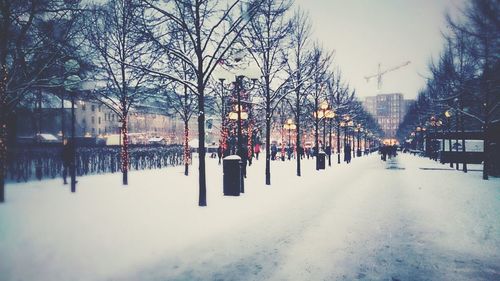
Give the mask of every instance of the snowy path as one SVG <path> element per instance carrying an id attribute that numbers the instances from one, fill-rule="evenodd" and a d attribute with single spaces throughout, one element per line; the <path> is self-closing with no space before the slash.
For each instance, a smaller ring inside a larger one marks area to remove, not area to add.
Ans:
<path id="1" fill-rule="evenodd" d="M 117 175 L 82 178 L 80 191 L 73 197 L 55 181 L 43 189 L 35 183 L 16 185 L 6 190 L 11 202 L 0 207 L 0 261 L 0 280 L 350 280 L 500 280 L 500 180 L 482 181 L 478 172 L 466 174 L 451 170 L 433 170 L 447 167 L 425 159 L 406 155 L 382 163 L 376 155 L 356 159 L 349 165 L 332 163 L 333 167 L 319 173 L 313 169 L 314 161 L 304 161 L 303 177 L 296 178 L 294 162 L 276 162 L 272 164 L 273 186 L 263 186 L 263 160 L 258 161 L 249 168 L 245 195 L 236 198 L 222 196 L 220 168 L 210 158 L 208 208 L 196 208 L 196 176 L 183 177 L 179 168 L 131 174 L 132 184 L 125 190 L 116 184 Z"/>

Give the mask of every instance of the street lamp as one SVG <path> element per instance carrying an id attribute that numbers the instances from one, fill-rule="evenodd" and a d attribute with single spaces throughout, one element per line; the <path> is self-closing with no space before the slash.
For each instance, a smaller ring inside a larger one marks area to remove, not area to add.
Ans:
<path id="1" fill-rule="evenodd" d="M 422 130 L 421 126 L 417 126 L 415 129 L 416 137 L 415 149 L 418 150 L 420 150 L 419 139 L 420 136 L 421 138 L 421 130 Z"/>
<path id="2" fill-rule="evenodd" d="M 357 133 L 357 148 L 356 153 L 357 157 L 361 157 L 360 140 L 360 133 L 363 132 L 363 128 L 362 128 L 361 124 L 357 124 L 357 128 L 356 126 L 355 130 Z"/>
<path id="3" fill-rule="evenodd" d="M 81 78 L 76 74 L 79 72 L 80 66 L 76 60 L 71 59 L 66 61 L 64 65 L 65 71 L 68 75 L 64 81 L 64 86 L 65 90 L 71 92 L 71 140 L 68 144 L 71 155 L 70 167 L 71 183 L 71 192 L 76 192 L 76 153 L 75 130 L 75 92 L 79 89 L 81 82 Z"/>
<path id="4" fill-rule="evenodd" d="M 331 152 L 329 154 L 326 150 L 326 119 L 330 119 L 330 120 L 336 115 L 333 111 L 329 109 L 329 105 L 327 101 L 324 101 L 320 103 L 318 110 L 313 113 L 313 115 L 316 119 L 316 122 L 320 122 L 321 119 L 323 119 L 323 143 L 322 147 L 323 151 L 327 152 L 329 156 L 329 164 L 331 167 L 331 162 L 330 158 Z M 319 167 L 319 157 L 316 157 L 316 168 L 318 171 Z M 319 146 L 317 146 L 316 152 L 319 156 Z M 330 134 L 330 138 L 329 136 L 330 144 L 330 148 L 331 146 L 331 131 Z"/>
<path id="5" fill-rule="evenodd" d="M 337 152 L 338 164 L 340 164 L 341 163 L 340 158 L 340 130 L 344 122 L 339 121 L 338 115 L 336 113 L 335 116 L 334 116 L 336 120 L 337 126 Z"/>
<path id="6" fill-rule="evenodd" d="M 351 154 L 350 156 L 351 150 L 354 154 L 354 149 L 352 149 L 351 141 L 349 133 L 350 129 L 348 128 L 353 127 L 354 127 L 354 121 L 350 119 L 350 117 L 351 116 L 347 115 L 345 117 L 345 142 L 347 142 L 346 147 L 348 147 L 348 162 L 350 162 Z"/>
<path id="7" fill-rule="evenodd" d="M 449 140 L 449 151 L 451 154 L 452 150 L 452 146 L 451 131 L 451 118 L 453 114 L 451 110 L 446 110 L 444 114 L 446 118 L 446 124 L 448 129 L 449 137 L 448 142 Z M 454 162 L 450 161 L 450 167 L 453 168 L 453 163 Z M 443 129 L 444 131 L 444 128 Z M 444 151 L 444 148 L 443 149 Z"/>
<path id="8" fill-rule="evenodd" d="M 246 177 L 246 162 L 248 158 L 248 153 L 243 148 L 242 120 L 246 120 L 249 119 L 248 105 L 247 106 L 247 112 L 244 111 L 243 103 L 241 95 L 243 91 L 249 92 L 254 89 L 257 81 L 257 73 L 261 71 L 253 67 L 242 67 L 241 65 L 246 62 L 243 59 L 242 53 L 238 53 L 236 57 L 234 57 L 234 62 L 240 65 L 235 65 L 236 73 L 231 72 L 225 69 L 221 65 L 222 71 L 215 73 L 216 78 L 220 81 L 222 89 L 224 90 L 224 81 L 232 79 L 229 77 L 235 77 L 235 80 L 233 89 L 236 94 L 236 104 L 233 111 L 229 112 L 228 119 L 237 121 L 237 153 L 241 158 L 242 164 L 241 192 L 244 193 L 244 183 L 243 178 Z M 245 89 L 245 80 L 248 76 L 252 82 L 251 87 Z M 221 97 L 224 105 L 225 101 L 223 93 Z M 247 100 L 247 104 L 250 104 Z M 224 117 L 222 121 L 224 123 Z"/>
<path id="9" fill-rule="evenodd" d="M 331 166 L 331 155 L 333 150 L 332 139 L 332 121 L 335 116 L 335 112 L 332 110 L 327 110 L 325 113 L 325 118 L 329 120 L 329 146 L 330 148 L 328 152 L 327 150 L 328 156 L 328 165 Z"/>
<path id="10" fill-rule="evenodd" d="M 296 125 L 294 124 L 292 119 L 290 117 L 284 125 L 283 128 L 286 130 L 288 130 L 288 137 L 289 135 L 288 142 L 288 148 L 291 149 L 292 149 L 291 142 L 291 130 L 295 130 L 296 129 Z M 300 157 L 300 155 L 297 156 Z"/>

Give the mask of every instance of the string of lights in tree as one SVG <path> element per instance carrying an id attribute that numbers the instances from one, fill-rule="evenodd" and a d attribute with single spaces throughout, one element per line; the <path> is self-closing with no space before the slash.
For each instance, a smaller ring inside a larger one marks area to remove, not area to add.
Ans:
<path id="1" fill-rule="evenodd" d="M 123 144 L 121 152 L 122 166 L 122 172 L 124 172 L 128 171 L 129 165 L 128 144 L 129 146 L 128 133 L 128 125 L 126 116 L 125 116 L 122 121 L 122 130 L 123 140 Z"/>
<path id="2" fill-rule="evenodd" d="M 0 97 L 0 109 L 2 109 L 2 114 L 1 118 L 2 122 L 0 129 L 0 161 L 6 161 L 7 155 L 6 153 L 7 149 L 6 137 L 7 133 L 7 126 L 5 118 L 6 111 L 6 107 L 7 101 L 6 103 L 7 95 L 6 91 L 7 79 L 7 66 L 3 64 L 1 72 L 3 78 L 0 84 L 0 93 L 2 94 Z M 3 177 L 3 169 L 0 173 L 0 177 Z M 4 166 L 2 164 L 2 169 Z"/>
<path id="3" fill-rule="evenodd" d="M 190 157 L 189 140 L 189 128 L 185 128 L 184 138 L 185 142 L 184 149 L 184 163 L 185 165 L 189 165 L 190 163 Z"/>
<path id="4" fill-rule="evenodd" d="M 253 151 L 252 142 L 252 138 L 253 130 L 251 122 L 248 122 L 247 135 L 248 136 L 247 139 L 248 139 L 247 142 L 248 149 L 247 154 L 249 155 L 247 155 L 250 159 L 252 156 Z"/>
<path id="5" fill-rule="evenodd" d="M 227 149 L 227 135 L 228 135 L 226 123 L 227 122 L 224 118 L 221 123 L 221 137 L 219 142 L 223 152 Z"/>

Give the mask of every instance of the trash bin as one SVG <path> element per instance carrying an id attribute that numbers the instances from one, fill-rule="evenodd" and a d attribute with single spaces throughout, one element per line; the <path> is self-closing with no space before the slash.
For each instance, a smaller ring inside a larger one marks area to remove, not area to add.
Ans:
<path id="1" fill-rule="evenodd" d="M 325 169 L 325 161 L 326 153 L 322 151 L 319 152 L 317 158 L 318 156 L 317 162 L 318 160 L 318 169 Z"/>
<path id="2" fill-rule="evenodd" d="M 242 162 L 240 157 L 236 155 L 231 155 L 223 158 L 223 192 L 225 196 L 239 196 L 241 189 L 241 166 Z"/>

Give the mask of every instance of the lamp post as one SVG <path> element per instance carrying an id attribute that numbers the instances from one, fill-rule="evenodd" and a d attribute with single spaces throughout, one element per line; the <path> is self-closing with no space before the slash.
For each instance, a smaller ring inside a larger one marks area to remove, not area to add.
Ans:
<path id="1" fill-rule="evenodd" d="M 221 121 L 220 138 L 219 142 L 222 149 L 222 152 L 224 156 L 226 153 L 227 147 L 226 142 L 227 138 L 226 117 L 226 111 L 225 96 L 224 91 L 225 89 L 224 84 L 225 78 L 219 78 L 219 80 L 221 88 Z"/>
<path id="2" fill-rule="evenodd" d="M 335 115 L 337 126 L 337 152 L 338 164 L 340 164 L 341 163 L 340 158 L 340 133 L 341 123 L 344 123 L 338 120 L 338 115 Z"/>
<path id="3" fill-rule="evenodd" d="M 244 193 L 244 180 L 242 179 L 246 177 L 246 163 L 248 156 L 247 151 L 243 149 L 242 121 L 248 119 L 248 112 L 243 112 L 243 108 L 241 98 L 241 93 L 244 87 L 243 80 L 245 76 L 241 75 L 237 75 L 235 83 L 235 89 L 237 97 L 237 102 L 236 106 L 233 111 L 229 113 L 229 119 L 233 120 L 237 120 L 237 154 L 241 157 L 242 161 L 242 169 L 241 192 Z M 251 90 L 255 84 L 256 79 L 252 79 L 253 84 Z"/>
<path id="4" fill-rule="evenodd" d="M 246 176 L 246 162 L 248 158 L 248 154 L 243 148 L 242 120 L 249 119 L 248 106 L 247 107 L 247 112 L 244 112 L 243 109 L 241 93 L 245 91 L 249 92 L 254 89 L 260 69 L 258 71 L 255 67 L 249 66 L 244 58 L 244 52 L 237 52 L 231 60 L 233 61 L 231 64 L 236 71 L 230 71 L 221 64 L 219 71 L 215 72 L 214 75 L 220 82 L 222 89 L 222 93 L 221 95 L 223 108 L 221 113 L 222 117 L 222 122 L 224 125 L 225 119 L 225 109 L 224 82 L 225 80 L 229 80 L 235 77 L 234 87 L 233 89 L 236 93 L 236 105 L 233 111 L 228 113 L 228 118 L 237 122 L 237 154 L 241 157 L 242 163 L 241 192 L 244 192 L 244 179 Z M 249 77 L 253 83 L 251 87 L 245 89 L 245 78 Z M 249 99 L 244 103 L 249 104 Z M 224 138 L 224 132 L 220 138 Z"/>
<path id="5" fill-rule="evenodd" d="M 80 68 L 79 63 L 75 60 L 71 59 L 65 62 L 64 67 L 66 72 L 69 76 L 66 77 L 64 81 L 64 89 L 70 92 L 71 100 L 71 141 L 67 144 L 69 147 L 68 151 L 71 153 L 71 159 L 69 167 L 71 179 L 71 192 L 76 192 L 76 153 L 75 130 L 76 119 L 75 116 L 75 95 L 81 83 L 81 79 L 77 74 Z"/>
<path id="6" fill-rule="evenodd" d="M 357 148 L 356 153 L 357 157 L 361 157 L 360 139 L 360 135 L 362 131 L 363 133 L 363 129 L 361 125 L 362 124 L 358 124 L 356 128 L 355 129 L 356 133 L 357 131 Z"/>
<path id="7" fill-rule="evenodd" d="M 416 138 L 416 143 L 415 148 L 416 150 L 420 150 L 419 137 L 421 137 L 421 130 L 422 130 L 421 126 L 417 126 L 415 130 Z"/>
<path id="8" fill-rule="evenodd" d="M 452 111 L 450 110 L 446 110 L 444 114 L 447 120 L 446 125 L 448 129 L 448 133 L 451 133 L 451 123 Z M 449 151 L 451 154 L 452 150 L 452 142 L 451 137 L 450 135 L 448 139 L 449 145 Z M 453 163 L 454 162 L 450 161 L 450 167 L 453 168 Z"/>
<path id="9" fill-rule="evenodd" d="M 335 113 L 331 110 L 329 109 L 329 105 L 327 101 L 324 101 L 320 103 L 318 110 L 313 113 L 314 116 L 316 120 L 316 122 L 320 122 L 322 118 L 323 120 L 323 143 L 322 147 L 323 151 L 326 151 L 326 119 L 330 119 L 334 117 Z M 316 169 L 319 170 L 319 157 L 316 157 Z M 315 153 L 319 154 L 319 147 L 318 146 Z M 327 154 L 329 154 L 329 161 L 331 167 L 331 163 L 330 158 L 331 152 Z M 331 131 L 330 133 L 330 147 L 331 145 Z"/>
<path id="10" fill-rule="evenodd" d="M 284 129 L 288 130 L 288 149 L 292 149 L 291 142 L 291 131 L 296 129 L 296 125 L 294 124 L 292 119 L 290 117 L 286 122 L 283 127 Z M 300 155 L 297 156 L 300 157 Z M 289 154 L 290 156 L 290 153 Z"/>
<path id="11" fill-rule="evenodd" d="M 348 144 L 351 150 L 351 151 L 349 152 L 354 154 L 354 141 L 353 139 L 351 143 L 350 128 L 350 127 L 354 127 L 354 121 L 352 120 L 350 120 L 346 122 L 346 123 L 347 138 Z M 352 135 L 352 138 L 354 138 L 354 132 Z M 351 155 L 350 156 L 351 158 Z"/>
<path id="12" fill-rule="evenodd" d="M 327 152 L 328 154 L 328 165 L 331 166 L 331 155 L 333 151 L 332 138 L 332 121 L 335 116 L 335 112 L 332 110 L 327 110 L 325 113 L 325 118 L 329 120 L 329 151 Z"/>

